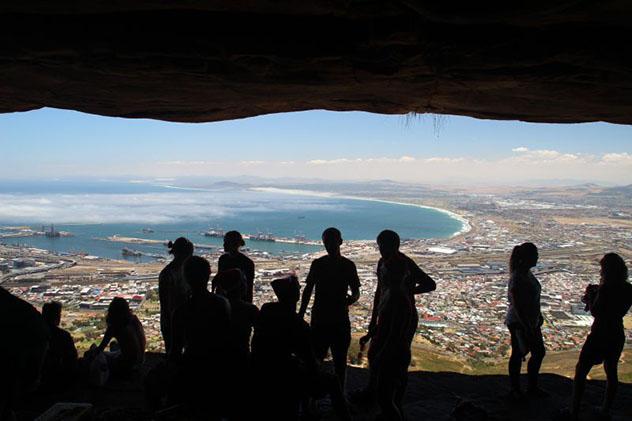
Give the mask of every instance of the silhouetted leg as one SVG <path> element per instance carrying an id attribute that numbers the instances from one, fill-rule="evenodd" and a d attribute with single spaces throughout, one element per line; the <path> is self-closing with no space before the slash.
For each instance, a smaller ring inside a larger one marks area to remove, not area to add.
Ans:
<path id="1" fill-rule="evenodd" d="M 312 325 L 311 329 L 312 335 L 312 345 L 315 357 L 321 362 L 327 356 L 327 352 L 330 347 L 330 329 L 325 326 Z"/>
<path id="2" fill-rule="evenodd" d="M 350 330 L 350 326 L 344 328 L 339 332 L 338 332 L 334 341 L 332 341 L 331 349 L 336 375 L 343 393 L 345 389 L 345 378 L 346 374 L 348 350 L 350 345 L 351 337 Z"/>
<path id="3" fill-rule="evenodd" d="M 328 391 L 335 411 L 339 418 L 345 420 L 351 420 L 351 416 L 349 410 L 344 394 L 336 375 L 336 378 L 330 377 L 327 374 L 323 374 L 329 377 L 327 381 L 328 385 Z"/>
<path id="4" fill-rule="evenodd" d="M 530 344 L 531 355 L 528 364 L 528 389 L 531 391 L 538 391 L 538 378 L 541 365 L 546 352 L 544 346 L 543 337 L 540 328 L 538 328 L 533 337 Z"/>
<path id="5" fill-rule="evenodd" d="M 617 391 L 618 385 L 618 358 L 614 359 L 604 360 L 604 368 L 607 378 L 607 385 L 603 403 L 602 410 L 605 413 L 609 413 Z"/>
<path id="6" fill-rule="evenodd" d="M 522 363 L 522 356 L 518 348 L 518 341 L 516 333 L 515 328 L 510 328 L 511 338 L 511 354 L 508 365 L 508 369 L 510 381 L 511 388 L 512 392 L 520 392 L 520 375 Z"/>
<path id="7" fill-rule="evenodd" d="M 582 360 L 580 353 L 580 359 L 576 367 L 574 380 L 573 383 L 573 393 L 571 407 L 571 415 L 575 420 L 578 416 L 581 402 L 585 388 L 586 378 L 593 365 Z"/>
<path id="8" fill-rule="evenodd" d="M 390 378 L 385 378 L 385 376 L 380 376 L 377 382 L 377 401 L 381 411 L 381 419 L 391 421 L 396 421 L 403 420 L 403 414 L 397 403 L 397 390 L 394 379 Z M 394 375 L 391 372 L 389 377 Z"/>
<path id="9" fill-rule="evenodd" d="M 162 311 L 160 321 L 161 332 L 165 346 L 165 353 L 169 354 L 171 346 L 171 321 L 169 316 L 168 316 L 166 311 Z"/>

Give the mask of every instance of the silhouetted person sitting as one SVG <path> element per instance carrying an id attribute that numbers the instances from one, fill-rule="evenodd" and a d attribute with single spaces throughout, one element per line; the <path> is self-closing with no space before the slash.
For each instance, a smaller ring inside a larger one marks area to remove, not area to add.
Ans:
<path id="1" fill-rule="evenodd" d="M 298 418 L 300 402 L 310 396 L 319 397 L 324 393 L 329 393 L 337 413 L 342 419 L 350 419 L 347 407 L 339 383 L 335 377 L 321 372 L 311 346 L 310 326 L 295 312 L 300 295 L 300 286 L 295 275 L 286 278 L 276 279 L 271 283 L 279 302 L 267 303 L 262 306 L 255 328 L 252 343 L 252 359 L 254 375 L 258 382 L 256 395 L 259 399 L 255 414 L 261 419 L 272 419 L 293 420 Z"/>
<path id="2" fill-rule="evenodd" d="M 404 282 L 404 288 L 413 303 L 415 294 L 427 293 L 436 290 L 436 282 L 428 275 L 410 258 L 399 251 L 400 243 L 400 238 L 398 234 L 391 230 L 384 230 L 377 236 L 377 242 L 381 257 L 377 265 L 377 275 L 378 281 L 375 293 L 372 312 L 367 334 L 363 336 L 360 340 L 361 347 L 364 347 L 369 340 L 375 335 L 377 327 L 377 321 L 381 300 L 388 287 L 382 278 L 384 271 L 383 266 L 385 262 L 395 257 L 397 257 L 403 261 L 407 268 L 408 275 Z M 371 367 L 371 359 L 369 358 L 370 379 L 367 388 L 357 396 L 363 400 L 371 400 L 374 396 L 376 388 L 376 380 L 375 375 Z M 415 326 L 418 322 L 418 314 L 415 306 L 414 318 L 415 316 Z"/>
<path id="3" fill-rule="evenodd" d="M 255 267 L 253 261 L 247 256 L 240 252 L 240 248 L 245 245 L 242 235 L 237 231 L 228 231 L 224 237 L 224 247 L 225 253 L 221 255 L 218 261 L 218 272 L 223 272 L 229 269 L 239 269 L 244 277 L 245 285 L 243 298 L 246 302 L 253 303 L 254 280 L 255 272 Z M 212 291 L 216 293 L 216 286 L 213 281 Z"/>
<path id="4" fill-rule="evenodd" d="M 601 281 L 599 285 L 589 285 L 583 298 L 583 302 L 594 317 L 591 330 L 581 351 L 575 374 L 571 412 L 571 417 L 577 420 L 585 385 L 586 377 L 593 366 L 603 363 L 607 379 L 607 385 L 602 408 L 603 414 L 608 416 L 618 387 L 618 362 L 625 343 L 623 318 L 632 306 L 632 285 L 627 282 L 628 276 L 628 269 L 624 261 L 618 254 L 608 253 L 601 260 Z"/>
<path id="5" fill-rule="evenodd" d="M 208 291 L 208 286 L 211 270 L 208 260 L 198 256 L 191 256 L 183 264 L 184 278 L 190 287 L 191 297 L 175 311 L 173 317 L 173 345 L 170 350 L 169 359 L 180 366 L 179 386 L 180 398 L 195 413 L 206 412 L 212 417 L 219 417 L 225 386 L 226 367 L 230 321 L 230 305 L 226 299 Z"/>
<path id="6" fill-rule="evenodd" d="M 331 349 L 335 370 L 344 391 L 347 354 L 351 339 L 351 329 L 348 311 L 348 307 L 359 299 L 360 291 L 360 283 L 355 264 L 350 260 L 341 255 L 340 248 L 343 240 L 340 232 L 337 228 L 327 228 L 322 235 L 322 240 L 328 254 L 315 260 L 311 264 L 302 297 L 302 301 L 299 313 L 300 317 L 304 317 L 314 288 L 315 294 L 311 315 L 311 328 L 314 351 L 317 358 L 322 361 L 326 356 L 329 349 Z"/>
<path id="7" fill-rule="evenodd" d="M 18 402 L 29 392 L 35 389 L 39 380 L 42 366 L 49 339 L 49 332 L 40 313 L 30 304 L 16 297 L 0 286 L 0 330 L 1 334 L 0 345 L 0 420 L 13 420 L 13 410 Z"/>
<path id="8" fill-rule="evenodd" d="M 161 272 L 159 276 L 160 321 L 161 331 L 165 345 L 166 353 L 170 353 L 172 328 L 171 324 L 174 311 L 187 300 L 190 294 L 190 290 L 188 284 L 184 281 L 182 273 L 182 266 L 184 261 L 189 257 L 193 255 L 194 247 L 192 243 L 184 237 L 180 237 L 173 242 L 168 242 L 169 253 L 173 255 L 173 259 Z"/>
<path id="9" fill-rule="evenodd" d="M 132 313 L 126 300 L 120 297 L 115 297 L 109 305 L 106 317 L 106 321 L 107 327 L 102 340 L 97 349 L 102 353 L 114 338 L 117 344 L 112 344 L 109 352 L 105 352 L 107 359 L 111 375 L 115 377 L 127 377 L 143 363 L 146 344 L 146 340 L 143 327 L 137 316 Z"/>
<path id="10" fill-rule="evenodd" d="M 532 273 L 530 269 L 536 266 L 538 259 L 538 251 L 536 245 L 528 242 L 514 247 L 509 261 L 510 277 L 508 284 L 508 305 L 505 322 L 511 334 L 511 354 L 508 366 L 512 398 L 519 398 L 521 394 L 520 375 L 523 360 L 527 354 L 531 354 L 528 364 L 528 393 L 535 396 L 547 396 L 545 392 L 538 387 L 539 372 L 545 353 L 545 348 L 541 328 L 543 321 L 540 305 L 541 285 Z"/>
<path id="11" fill-rule="evenodd" d="M 372 372 L 376 382 L 377 400 L 382 412 L 382 417 L 387 420 L 404 420 L 404 414 L 402 404 L 408 376 L 408 369 L 411 359 L 411 345 L 416 332 L 418 319 L 414 299 L 405 283 L 410 276 L 409 262 L 397 254 L 382 263 L 380 276 L 384 286 L 383 294 L 379 305 L 375 333 L 372 339 L 368 355 Z"/>
<path id="12" fill-rule="evenodd" d="M 50 302 L 44 304 L 42 308 L 42 316 L 48 327 L 50 332 L 50 340 L 43 368 L 42 379 L 44 387 L 51 389 L 69 385 L 74 379 L 76 374 L 78 354 L 72 337 L 67 331 L 59 327 L 61 321 L 62 305 L 58 302 Z"/>

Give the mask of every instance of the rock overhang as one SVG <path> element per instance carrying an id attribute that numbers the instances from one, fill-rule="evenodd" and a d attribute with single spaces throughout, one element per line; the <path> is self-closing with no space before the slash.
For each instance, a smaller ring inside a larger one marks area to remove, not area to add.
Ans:
<path id="1" fill-rule="evenodd" d="M 272 113 L 318 109 L 341 111 L 365 111 L 390 114 L 421 113 L 455 114 L 483 118 L 566 123 L 592 121 L 632 124 L 632 55 L 628 39 L 632 31 L 632 2 L 537 1 L 512 5 L 494 0 L 475 5 L 462 1 L 405 0 L 400 2 L 315 0 L 297 2 L 288 0 L 180 1 L 139 0 L 134 2 L 9 0 L 0 4 L 0 112 L 25 111 L 46 106 L 111 116 L 191 122 L 217 121 Z"/>

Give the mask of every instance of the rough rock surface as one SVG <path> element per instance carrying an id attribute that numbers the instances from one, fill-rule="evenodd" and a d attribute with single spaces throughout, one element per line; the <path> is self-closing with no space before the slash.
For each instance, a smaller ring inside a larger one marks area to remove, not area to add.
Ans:
<path id="1" fill-rule="evenodd" d="M 542 399 L 525 399 L 520 402 L 512 402 L 505 397 L 508 391 L 508 377 L 499 375 L 476 376 L 445 372 L 439 373 L 417 371 L 409 373 L 409 382 L 404 406 L 409 420 L 452 420 L 451 415 L 459 402 L 470 402 L 470 408 L 461 412 L 464 417 L 458 420 L 480 420 L 479 411 L 487 414 L 489 420 L 533 421 L 556 420 L 559 410 L 567 405 L 572 388 L 572 380 L 556 375 L 543 373 L 540 385 L 550 393 L 550 397 Z M 100 388 L 79 387 L 71 393 L 37 396 L 24 403 L 18 414 L 18 421 L 30 420 L 42 413 L 56 402 L 86 402 L 94 404 L 94 421 L 148 421 L 157 419 L 145 409 L 142 376 L 125 382 L 111 382 Z M 604 381 L 589 381 L 586 390 L 581 421 L 596 420 L 595 410 L 601 403 L 605 386 Z M 632 385 L 621 383 L 613 411 L 613 421 L 632 420 Z M 350 367 L 348 371 L 347 390 L 352 391 L 364 387 L 368 380 L 368 370 Z M 370 405 L 354 407 L 353 417 L 354 421 L 373 421 L 377 413 L 377 407 Z M 161 361 L 165 357 L 159 354 L 147 354 L 144 372 Z M 326 401 L 320 403 L 320 410 L 324 420 L 335 420 Z M 182 419 L 178 416 L 159 418 L 164 421 Z"/>
<path id="2" fill-rule="evenodd" d="M 629 41 L 632 30 L 632 2 L 625 0 L 584 1 L 572 0 L 533 0 L 528 2 L 441 0 L 230 0 L 190 0 L 171 2 L 156 0 L 115 1 L 91 0 L 5 0 L 0 3 L 0 112 L 24 111 L 46 106 L 71 109 L 103 115 L 196 122 L 238 118 L 269 113 L 314 109 L 359 110 L 383 113 L 445 113 L 486 118 L 549 122 L 605 121 L 632 124 L 632 52 Z"/>

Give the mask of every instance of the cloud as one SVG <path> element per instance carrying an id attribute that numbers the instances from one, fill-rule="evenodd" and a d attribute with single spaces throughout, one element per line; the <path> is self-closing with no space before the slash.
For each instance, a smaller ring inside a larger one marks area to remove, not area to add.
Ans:
<path id="1" fill-rule="evenodd" d="M 105 223 L 138 223 L 151 224 L 174 223 L 185 221 L 195 221 L 206 222 L 214 218 L 242 213 L 263 212 L 272 212 L 283 210 L 321 211 L 326 210 L 347 211 L 346 207 L 336 202 L 330 202 L 321 198 L 299 197 L 291 201 L 278 199 L 278 195 L 271 192 L 252 194 L 245 194 L 237 192 L 165 192 L 160 193 L 126 194 L 52 194 L 48 195 L 22 194 L 0 194 L 0 222 L 5 223 L 53 223 L 57 224 L 72 223 L 94 224 Z"/>
<path id="2" fill-rule="evenodd" d="M 69 166 L 51 169 L 51 175 L 70 174 L 77 176 L 107 177 L 113 174 L 124 175 L 129 179 L 169 179 L 188 176 L 196 177 L 219 176 L 223 177 L 256 176 L 270 178 L 315 178 L 327 180 L 351 180 L 390 179 L 399 181 L 442 184 L 494 183 L 513 184 L 525 181 L 555 179 L 604 182 L 617 184 L 632 183 L 632 153 L 624 151 L 612 151 L 601 154 L 589 154 L 549 149 L 531 149 L 521 146 L 508 151 L 505 156 L 490 158 L 466 156 L 416 156 L 410 155 L 361 157 L 316 157 L 306 160 L 254 160 L 232 161 L 178 160 L 125 164 L 121 163 L 116 166 Z"/>

